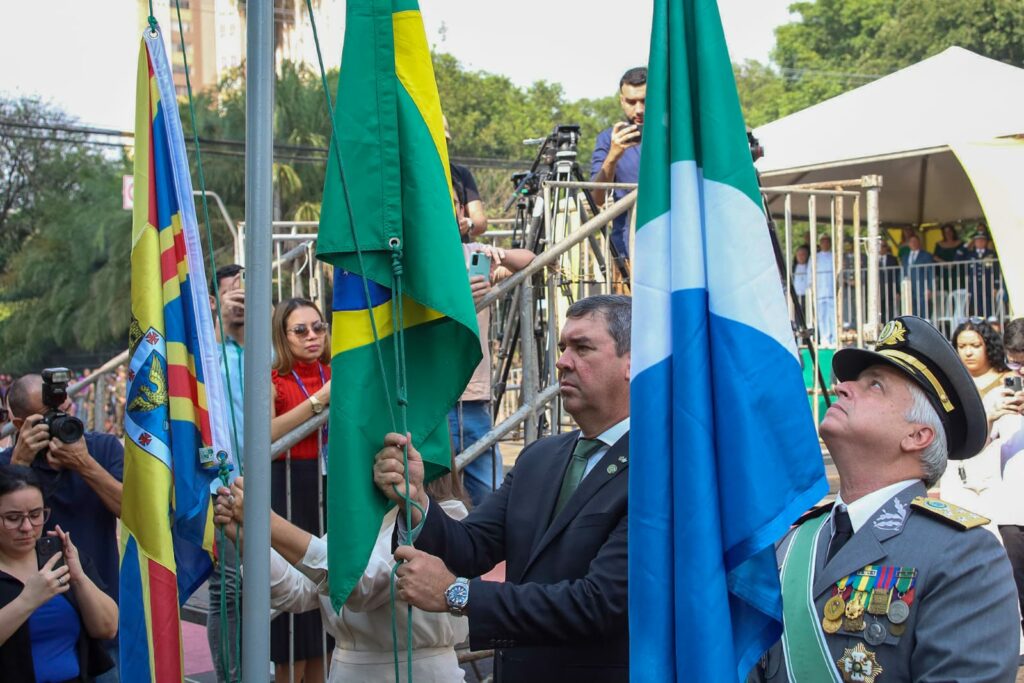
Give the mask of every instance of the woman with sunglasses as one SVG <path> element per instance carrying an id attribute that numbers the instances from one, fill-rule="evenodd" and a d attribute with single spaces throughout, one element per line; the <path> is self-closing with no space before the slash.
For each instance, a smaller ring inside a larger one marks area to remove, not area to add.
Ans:
<path id="1" fill-rule="evenodd" d="M 971 318 L 958 326 L 953 332 L 952 342 L 961 360 L 974 381 L 983 402 L 991 431 L 1003 405 L 1003 380 L 1007 375 L 1003 343 L 999 334 L 987 323 L 979 318 Z M 973 458 L 950 463 L 940 481 L 942 500 L 964 507 L 989 519 L 995 519 L 995 507 L 1001 482 L 999 445 L 991 442 Z M 987 527 L 998 536 L 997 526 L 993 523 Z"/>
<path id="2" fill-rule="evenodd" d="M 0 673 L 0 678 L 7 683 L 61 683 L 73 681 L 92 681 L 94 677 L 114 667 L 101 642 L 117 635 L 118 609 L 114 601 L 95 584 L 90 564 L 81 558 L 69 535 L 58 528 L 48 534 L 60 539 L 62 550 L 40 564 L 35 547 L 49 514 L 38 479 L 29 468 L 0 464 Z"/>
<path id="3" fill-rule="evenodd" d="M 330 403 L 330 355 L 328 327 L 315 303 L 307 299 L 293 298 L 280 302 L 275 309 L 272 322 L 272 339 L 275 357 L 272 375 L 272 407 L 271 438 L 276 440 L 313 416 L 322 413 Z M 324 480 L 327 432 L 325 427 L 312 434 L 278 457 L 272 465 L 271 504 L 274 511 L 305 531 L 317 536 L 323 534 L 320 503 L 326 491 Z M 271 623 L 271 658 L 275 665 L 276 683 L 296 682 L 317 683 L 325 679 L 323 661 L 324 653 L 323 626 L 320 614 L 316 611 L 294 615 L 294 649 L 290 648 L 289 619 L 286 615 Z M 295 662 L 294 679 L 289 669 L 290 658 Z M 328 638 L 328 653 L 333 647 L 333 641 Z"/>

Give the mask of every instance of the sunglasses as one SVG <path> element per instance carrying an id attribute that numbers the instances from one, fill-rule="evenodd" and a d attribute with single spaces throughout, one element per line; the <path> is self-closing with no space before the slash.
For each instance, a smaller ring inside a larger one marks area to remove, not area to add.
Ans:
<path id="1" fill-rule="evenodd" d="M 317 336 L 321 336 L 327 333 L 329 329 L 329 324 L 321 321 L 317 321 L 310 326 L 303 324 L 296 325 L 286 330 L 298 337 L 306 337 L 310 330 Z"/>

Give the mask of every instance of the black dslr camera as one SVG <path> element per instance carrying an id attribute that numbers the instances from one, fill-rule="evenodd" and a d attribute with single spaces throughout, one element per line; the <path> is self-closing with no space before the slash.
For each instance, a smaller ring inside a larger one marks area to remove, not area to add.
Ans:
<path id="1" fill-rule="evenodd" d="M 71 375 L 67 368 L 49 368 L 42 370 L 42 401 L 48 410 L 44 414 L 41 422 L 48 426 L 50 435 L 65 443 L 71 444 L 76 442 L 84 436 L 84 423 L 79 419 L 59 409 L 67 399 L 67 389 Z"/>

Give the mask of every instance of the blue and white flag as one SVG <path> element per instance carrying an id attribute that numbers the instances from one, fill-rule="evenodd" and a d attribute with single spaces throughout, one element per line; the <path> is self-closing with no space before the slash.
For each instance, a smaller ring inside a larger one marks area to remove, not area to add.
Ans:
<path id="1" fill-rule="evenodd" d="M 780 278 L 772 250 L 718 10 L 714 0 L 655 0 L 650 55 L 634 266 L 629 521 L 631 681 L 741 681 L 760 656 L 781 635 L 782 607 L 774 545 L 797 517 L 828 493 L 823 464 L 808 404 Z"/>

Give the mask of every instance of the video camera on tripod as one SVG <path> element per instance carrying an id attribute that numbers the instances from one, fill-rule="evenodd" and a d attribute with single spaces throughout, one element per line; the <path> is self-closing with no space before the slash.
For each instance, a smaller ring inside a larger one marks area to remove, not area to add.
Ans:
<path id="1" fill-rule="evenodd" d="M 534 196 L 538 194 L 543 180 L 553 178 L 560 174 L 568 177 L 572 175 L 573 168 L 576 164 L 578 154 L 577 150 L 580 137 L 580 126 L 576 124 L 558 124 L 547 137 L 523 139 L 523 144 L 529 146 L 540 145 L 540 149 L 529 171 L 514 173 L 511 180 L 515 190 L 503 209 L 506 213 L 521 196 Z"/>

